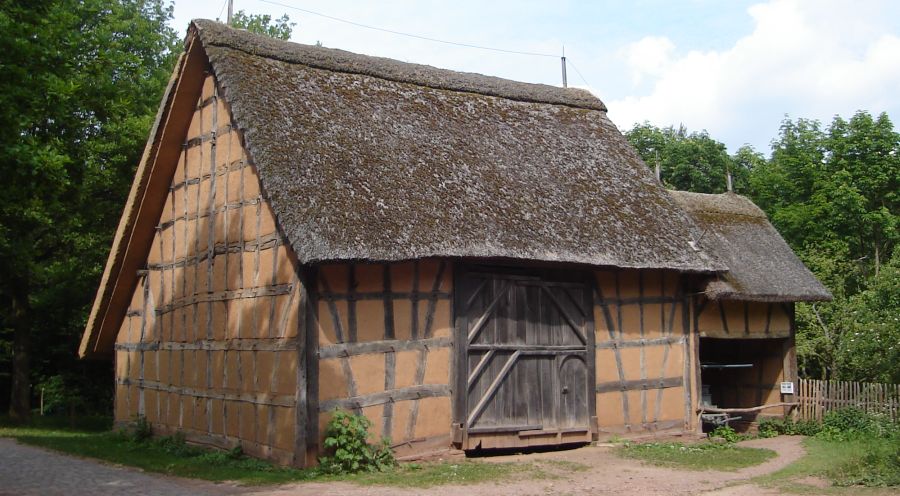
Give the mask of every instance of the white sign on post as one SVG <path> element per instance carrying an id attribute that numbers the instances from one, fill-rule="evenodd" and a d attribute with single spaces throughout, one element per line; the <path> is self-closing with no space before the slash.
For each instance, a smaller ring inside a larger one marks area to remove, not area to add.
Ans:
<path id="1" fill-rule="evenodd" d="M 780 390 L 781 394 L 794 394 L 794 383 L 792 382 L 781 382 L 780 386 Z"/>

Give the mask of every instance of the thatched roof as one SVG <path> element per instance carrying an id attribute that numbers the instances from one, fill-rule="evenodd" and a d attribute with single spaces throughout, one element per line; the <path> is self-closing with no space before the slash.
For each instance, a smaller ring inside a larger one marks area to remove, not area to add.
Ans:
<path id="1" fill-rule="evenodd" d="M 762 210 L 745 197 L 733 193 L 715 194 L 704 194 L 679 191 L 669 191 L 672 196 L 695 220 L 698 230 L 695 235 L 697 247 L 714 255 L 728 266 L 728 272 L 708 283 L 704 291 L 711 299 L 732 299 L 758 301 L 816 301 L 831 300 L 831 294 L 805 266 L 771 224 Z"/>
<path id="2" fill-rule="evenodd" d="M 522 83 L 280 41 L 200 20 L 193 23 L 232 112 L 279 222 L 301 263 L 352 259 L 388 261 L 436 256 L 505 258 L 698 271 L 724 270 L 715 260 L 689 247 L 690 220 L 665 192 L 607 116 L 602 102 L 585 91 Z"/>

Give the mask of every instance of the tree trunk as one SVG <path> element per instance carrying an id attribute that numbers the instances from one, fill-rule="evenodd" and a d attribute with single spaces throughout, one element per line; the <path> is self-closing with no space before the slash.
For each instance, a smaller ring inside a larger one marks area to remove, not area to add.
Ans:
<path id="1" fill-rule="evenodd" d="M 880 256 L 879 243 L 876 236 L 876 240 L 874 243 L 874 248 L 875 270 L 875 277 L 878 277 L 880 268 Z"/>
<path id="2" fill-rule="evenodd" d="M 30 413 L 30 340 L 31 322 L 30 307 L 28 299 L 29 290 L 26 278 L 22 284 L 16 285 L 12 299 L 13 328 L 14 332 L 13 345 L 13 360 L 9 417 L 14 421 L 21 422 L 28 420 Z"/>

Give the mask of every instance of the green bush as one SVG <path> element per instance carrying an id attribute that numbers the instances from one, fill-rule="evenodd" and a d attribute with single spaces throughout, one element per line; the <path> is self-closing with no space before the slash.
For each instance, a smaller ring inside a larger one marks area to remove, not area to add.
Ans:
<path id="1" fill-rule="evenodd" d="M 775 422 L 768 420 L 764 420 L 759 423 L 758 428 L 758 436 L 761 438 L 769 438 L 776 437 L 783 433 L 775 426 Z"/>
<path id="2" fill-rule="evenodd" d="M 866 447 L 860 454 L 852 456 L 828 469 L 827 474 L 836 486 L 900 486 L 900 423 L 883 414 L 866 412 L 856 407 L 848 407 L 826 413 L 821 423 L 809 421 L 794 422 L 788 419 L 784 420 L 778 419 L 761 421 L 759 425 L 759 437 L 770 437 L 781 434 L 813 436 L 827 444 L 843 447 L 856 444 Z"/>
<path id="3" fill-rule="evenodd" d="M 865 437 L 889 438 L 894 437 L 900 437 L 900 425 L 885 415 L 873 413 L 868 413 L 856 407 L 848 407 L 828 412 L 824 417 L 821 430 L 817 433 L 818 437 L 828 440 L 843 441 Z"/>
<path id="4" fill-rule="evenodd" d="M 43 415 L 67 415 L 73 417 L 107 415 L 112 413 L 111 390 L 106 384 L 98 385 L 98 381 L 93 380 L 82 375 L 69 372 L 41 378 L 35 386 L 35 393 L 40 395 L 43 401 Z M 35 413 L 39 413 L 39 409 L 35 409 Z"/>
<path id="5" fill-rule="evenodd" d="M 143 442 L 149 440 L 152 436 L 152 427 L 144 415 L 138 415 L 132 423 L 129 434 L 132 441 L 137 442 Z"/>
<path id="6" fill-rule="evenodd" d="M 768 419 L 760 421 L 758 429 L 760 437 L 773 437 L 777 435 L 793 435 L 816 436 L 822 439 L 840 441 L 870 436 L 877 437 L 900 437 L 900 425 L 885 415 L 876 413 L 868 413 L 856 407 L 848 407 L 828 412 L 821 423 L 807 420 L 795 421 L 788 419 Z"/>
<path id="7" fill-rule="evenodd" d="M 326 427 L 324 445 L 328 454 L 320 459 L 320 466 L 325 473 L 340 474 L 381 471 L 394 466 L 396 463 L 387 438 L 382 439 L 378 445 L 369 444 L 369 428 L 373 425 L 366 417 L 343 411 L 336 411 L 333 417 Z"/>
<path id="8" fill-rule="evenodd" d="M 730 443 L 735 443 L 747 439 L 747 436 L 742 435 L 737 433 L 732 427 L 727 425 L 723 425 L 715 428 L 711 433 L 710 431 L 709 437 L 715 437 L 722 438 L 725 442 Z"/>
<path id="9" fill-rule="evenodd" d="M 795 421 L 788 419 L 766 419 L 759 422 L 758 428 L 760 437 L 774 437 L 778 435 L 793 435 L 814 436 L 823 428 L 818 422 L 805 420 Z"/>
<path id="10" fill-rule="evenodd" d="M 839 486 L 855 486 L 859 485 L 873 487 L 900 486 L 900 442 L 876 442 L 868 444 L 868 451 L 860 458 L 851 460 L 830 471 L 827 475 Z"/>
<path id="11" fill-rule="evenodd" d="M 184 457 L 194 456 L 199 452 L 198 448 L 193 448 L 187 445 L 185 435 L 180 431 L 170 436 L 162 437 L 154 441 L 154 443 L 168 453 L 175 456 Z"/>

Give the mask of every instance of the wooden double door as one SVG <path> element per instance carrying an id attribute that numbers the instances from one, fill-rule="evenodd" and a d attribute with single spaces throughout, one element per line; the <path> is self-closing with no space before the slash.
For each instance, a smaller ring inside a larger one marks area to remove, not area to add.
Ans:
<path id="1" fill-rule="evenodd" d="M 583 273 L 545 270 L 466 267 L 458 271 L 455 279 L 456 357 L 456 375 L 454 391 L 454 440 L 461 449 L 517 447 L 589 442 L 596 431 L 595 361 L 591 282 Z"/>

